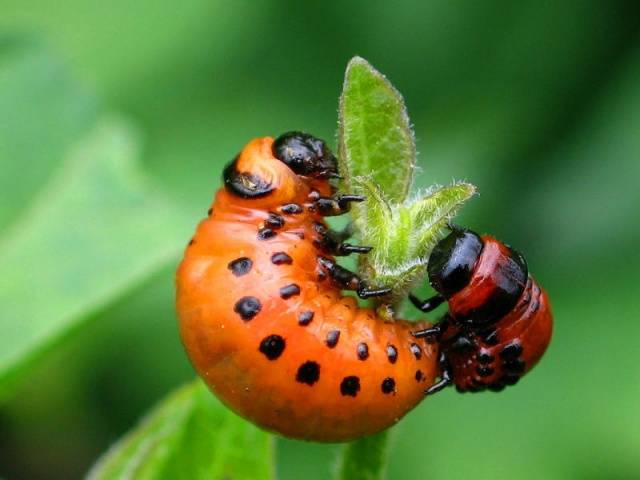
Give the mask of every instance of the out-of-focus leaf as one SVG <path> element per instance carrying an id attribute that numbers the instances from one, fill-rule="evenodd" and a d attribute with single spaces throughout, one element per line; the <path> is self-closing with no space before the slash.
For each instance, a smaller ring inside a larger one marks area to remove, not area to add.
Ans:
<path id="1" fill-rule="evenodd" d="M 17 37 L 0 37 L 0 161 L 0 190 L 2 194 L 0 205 L 0 229 L 17 217 L 32 193 L 43 184 L 69 147 L 95 123 L 97 109 L 95 99 L 71 78 L 62 64 L 35 40 Z"/>
<path id="2" fill-rule="evenodd" d="M 337 469 L 336 476 L 336 480 L 382 480 L 385 476 L 386 467 L 389 448 L 389 429 L 377 434 L 354 441 L 344 446 L 340 458 L 340 462 Z"/>
<path id="3" fill-rule="evenodd" d="M 199 380 L 174 392 L 143 420 L 139 426 L 111 448 L 104 457 L 100 459 L 87 477 L 92 480 L 103 480 L 133 478 L 140 480 L 148 479 L 265 480 L 274 478 L 273 451 L 271 436 L 232 413 L 213 396 Z"/>
<path id="4" fill-rule="evenodd" d="M 361 188 L 353 181 L 358 177 L 367 177 L 378 186 L 390 202 L 403 202 L 411 186 L 416 158 L 415 142 L 402 96 L 385 77 L 365 60 L 359 57 L 354 57 L 347 66 L 339 108 L 339 132 L 338 145 L 340 161 L 340 170 L 344 179 L 345 189 L 351 193 L 361 193 Z M 357 224 L 364 224 L 368 221 L 367 206 L 366 202 L 355 206 L 353 215 Z"/>
<path id="5" fill-rule="evenodd" d="M 77 327 L 94 312 L 138 283 L 178 254 L 188 229 L 181 211 L 148 181 L 137 167 L 137 149 L 134 135 L 126 125 L 114 120 L 99 122 L 94 130 L 70 155 L 39 197 L 0 242 L 0 303 L 3 307 L 0 325 L 0 395 L 5 392 L 10 382 L 19 378 L 24 369 L 37 355 Z"/>

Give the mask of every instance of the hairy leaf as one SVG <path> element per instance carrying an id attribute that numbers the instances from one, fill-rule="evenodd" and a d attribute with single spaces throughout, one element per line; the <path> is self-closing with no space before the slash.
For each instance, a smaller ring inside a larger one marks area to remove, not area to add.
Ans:
<path id="1" fill-rule="evenodd" d="M 347 66 L 339 108 L 339 140 L 338 149 L 341 173 L 344 179 L 344 189 L 354 193 L 361 193 L 361 187 L 353 180 L 358 177 L 367 177 L 380 188 L 390 202 L 402 202 L 409 191 L 412 182 L 416 155 L 414 138 L 402 96 L 385 77 L 362 58 L 354 57 Z M 355 206 L 353 214 L 357 224 L 360 226 L 368 221 L 368 206 L 366 202 Z"/>

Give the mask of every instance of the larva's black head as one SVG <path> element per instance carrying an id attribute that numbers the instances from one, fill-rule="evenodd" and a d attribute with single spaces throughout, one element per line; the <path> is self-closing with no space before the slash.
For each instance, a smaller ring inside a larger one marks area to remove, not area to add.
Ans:
<path id="1" fill-rule="evenodd" d="M 436 244 L 430 256 L 428 264 L 428 272 L 429 280 L 434 289 L 445 297 L 449 298 L 468 284 L 474 268 L 483 247 L 483 243 L 480 237 L 473 232 L 466 230 L 454 229 L 449 235 Z"/>
<path id="2" fill-rule="evenodd" d="M 226 188 L 236 195 L 242 198 L 247 199 L 264 197 L 273 191 L 273 186 L 267 181 L 259 175 L 251 173 L 238 171 L 237 167 L 238 157 L 237 157 L 226 166 L 223 172 L 223 180 Z"/>
<path id="3" fill-rule="evenodd" d="M 274 156 L 286 164 L 295 173 L 301 175 L 319 178 L 328 178 L 337 177 L 337 161 L 335 157 L 326 145 L 324 141 L 305 133 L 299 132 L 289 132 L 282 135 L 275 140 L 272 147 Z"/>

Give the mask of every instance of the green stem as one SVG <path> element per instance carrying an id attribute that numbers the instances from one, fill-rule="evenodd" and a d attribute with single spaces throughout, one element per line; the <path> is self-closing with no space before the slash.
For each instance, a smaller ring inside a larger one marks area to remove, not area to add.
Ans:
<path id="1" fill-rule="evenodd" d="M 382 480 L 384 477 L 387 463 L 390 434 L 388 429 L 377 434 L 356 440 L 344 446 L 340 454 L 336 478 L 336 480 Z"/>

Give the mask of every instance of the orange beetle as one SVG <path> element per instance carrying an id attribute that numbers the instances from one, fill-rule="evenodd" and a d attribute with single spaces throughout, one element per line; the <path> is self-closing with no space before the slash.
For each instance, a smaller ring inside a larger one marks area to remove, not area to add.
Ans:
<path id="1" fill-rule="evenodd" d="M 225 186 L 218 191 L 207 218 L 200 223 L 177 272 L 177 306 L 181 337 L 191 362 L 212 391 L 233 410 L 262 427 L 292 438 L 331 442 L 344 441 L 375 433 L 394 424 L 423 399 L 425 390 L 431 386 L 437 373 L 437 346 L 412 336 L 412 331 L 430 324 L 383 320 L 373 310 L 359 307 L 355 298 L 341 295 L 341 289 L 355 290 L 362 299 L 388 293 L 388 289 L 369 289 L 359 277 L 336 264 L 333 256 L 368 252 L 370 248 L 344 243 L 346 236 L 330 230 L 322 217 L 346 213 L 350 202 L 365 200 L 355 195 L 336 195 L 329 179 L 337 176 L 336 159 L 321 140 L 300 132 L 290 132 L 274 140 L 268 137 L 253 139 L 223 171 Z"/>

